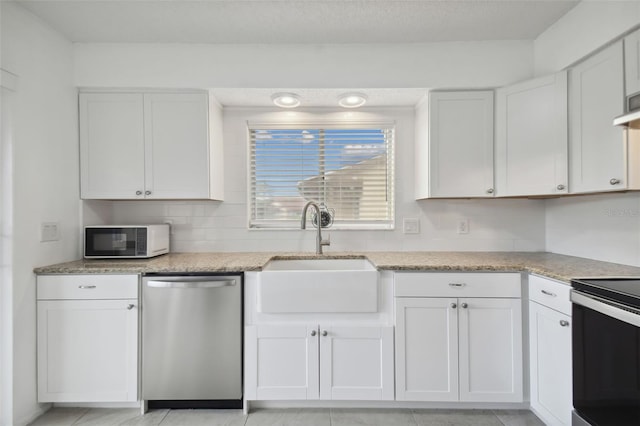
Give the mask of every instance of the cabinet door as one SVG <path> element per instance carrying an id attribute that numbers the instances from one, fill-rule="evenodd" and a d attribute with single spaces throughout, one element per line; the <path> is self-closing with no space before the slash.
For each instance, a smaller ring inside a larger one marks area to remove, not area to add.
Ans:
<path id="1" fill-rule="evenodd" d="M 478 402 L 523 402 L 522 317 L 521 299 L 491 299 L 469 298 L 459 300 L 460 307 L 459 312 L 460 390 L 460 400 Z"/>
<path id="2" fill-rule="evenodd" d="M 319 361 L 318 332 L 317 326 L 293 325 L 261 326 L 249 326 L 245 328 L 245 395 L 248 400 L 307 399 L 319 399 Z"/>
<path id="3" fill-rule="evenodd" d="M 503 88 L 497 90 L 496 123 L 496 188 L 498 196 L 511 196 L 544 195 L 566 193 L 568 184 L 567 157 L 568 138 L 567 133 L 567 75 L 565 71 L 556 74 Z"/>
<path id="4" fill-rule="evenodd" d="M 124 199 L 143 198 L 144 182 L 144 137 L 143 96 L 139 94 L 109 93 L 81 93 L 79 98 L 80 159 L 81 163 L 81 198 L 86 199 Z"/>
<path id="5" fill-rule="evenodd" d="M 165 199 L 196 199 L 209 198 L 209 159 L 208 136 L 208 100 L 206 94 L 144 94 L 145 120 L 145 190 L 146 198 Z"/>
<path id="6" fill-rule="evenodd" d="M 529 307 L 530 370 L 531 390 L 531 407 L 544 420 L 545 424 L 553 426 L 571 426 L 572 397 L 571 322 L 570 317 L 531 301 Z"/>
<path id="7" fill-rule="evenodd" d="M 37 301 L 38 379 L 38 402 L 88 402 L 137 401 L 138 363 L 138 312 L 136 299 L 129 300 L 83 300 Z M 128 305 L 133 305 L 134 309 L 128 309 Z"/>
<path id="8" fill-rule="evenodd" d="M 625 189 L 627 185 L 625 147 L 622 127 L 612 125 L 612 119 L 624 113 L 623 52 L 622 42 L 618 42 L 576 66 L 570 70 L 570 106 L 571 138 L 570 144 L 571 180 L 571 193 L 598 192 Z"/>
<path id="9" fill-rule="evenodd" d="M 434 92 L 429 95 L 429 147 L 430 197 L 493 197 L 493 171 L 494 121 L 493 91 L 471 91 L 469 92 Z"/>
<path id="10" fill-rule="evenodd" d="M 633 95 L 640 91 L 640 31 L 636 31 L 624 39 L 624 52 L 625 74 L 626 89 L 625 92 L 627 96 Z"/>
<path id="11" fill-rule="evenodd" d="M 396 399 L 414 401 L 458 401 L 458 331 L 457 298 L 396 298 Z"/>
<path id="12" fill-rule="evenodd" d="M 394 400 L 393 329 L 393 327 L 325 327 L 320 326 L 320 398 L 324 400 Z"/>

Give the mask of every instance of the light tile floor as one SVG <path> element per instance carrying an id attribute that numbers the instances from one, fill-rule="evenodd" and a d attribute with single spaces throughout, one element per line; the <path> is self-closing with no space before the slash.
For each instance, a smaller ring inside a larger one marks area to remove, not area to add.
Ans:
<path id="1" fill-rule="evenodd" d="M 170 410 L 166 409 L 152 410 L 141 417 L 138 409 L 76 408 L 53 408 L 30 424 L 34 426 L 69 426 L 73 425 L 94 426 L 202 426 L 365 426 L 545 426 L 536 416 L 527 410 L 435 410 L 383 409 L 256 409 L 246 417 L 238 410 Z"/>

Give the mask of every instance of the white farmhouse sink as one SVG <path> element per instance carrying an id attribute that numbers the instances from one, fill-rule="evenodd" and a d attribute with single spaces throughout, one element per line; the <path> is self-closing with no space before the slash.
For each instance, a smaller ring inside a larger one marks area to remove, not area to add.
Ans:
<path id="1" fill-rule="evenodd" d="M 258 275 L 258 311 L 265 313 L 355 313 L 378 312 L 378 273 L 371 263 L 364 259 L 294 259 L 292 260 L 275 260 L 268 263 Z"/>

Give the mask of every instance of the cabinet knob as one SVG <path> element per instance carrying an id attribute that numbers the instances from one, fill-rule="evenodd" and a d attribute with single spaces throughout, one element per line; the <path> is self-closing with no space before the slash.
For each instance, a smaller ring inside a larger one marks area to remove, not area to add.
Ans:
<path id="1" fill-rule="evenodd" d="M 317 334 L 316 330 L 312 330 L 310 334 L 312 335 L 310 336 L 316 336 Z"/>
<path id="2" fill-rule="evenodd" d="M 136 191 L 136 195 L 142 195 L 143 192 L 141 190 L 137 190 L 139 191 Z"/>
<path id="3" fill-rule="evenodd" d="M 149 190 L 146 190 L 145 193 L 145 195 L 150 195 L 153 193 Z"/>
<path id="4" fill-rule="evenodd" d="M 557 190 L 561 191 L 565 189 L 566 188 L 565 185 L 561 184 L 557 185 Z"/>
<path id="5" fill-rule="evenodd" d="M 488 194 L 492 194 L 494 193 L 494 189 L 492 188 L 490 188 L 486 190 L 487 195 Z"/>
<path id="6" fill-rule="evenodd" d="M 468 308 L 468 304 L 467 303 L 463 303 L 462 302 L 461 307 L 464 309 Z"/>
<path id="7" fill-rule="evenodd" d="M 128 304 L 127 306 L 127 310 L 131 310 L 136 306 L 133 304 Z"/>
<path id="8" fill-rule="evenodd" d="M 616 185 L 621 183 L 620 179 L 615 178 L 611 178 L 613 179 L 610 179 L 609 183 L 611 184 L 609 185 Z"/>
<path id="9" fill-rule="evenodd" d="M 451 303 L 450 306 L 452 309 L 456 309 L 457 308 L 457 304 L 455 303 Z"/>
<path id="10" fill-rule="evenodd" d="M 566 327 L 569 326 L 569 322 L 565 320 L 560 320 L 559 323 L 562 327 Z"/>
<path id="11" fill-rule="evenodd" d="M 96 285 L 79 285 L 78 288 L 81 289 L 95 289 L 96 287 Z"/>
<path id="12" fill-rule="evenodd" d="M 328 334 L 329 333 L 325 330 L 323 330 L 321 334 L 323 335 L 321 336 L 327 336 Z"/>

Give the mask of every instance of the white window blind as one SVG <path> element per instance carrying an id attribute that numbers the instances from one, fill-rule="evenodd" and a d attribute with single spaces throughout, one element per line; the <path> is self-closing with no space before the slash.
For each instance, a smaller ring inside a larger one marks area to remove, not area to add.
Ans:
<path id="1" fill-rule="evenodd" d="M 324 204 L 335 211 L 333 228 L 350 229 L 392 229 L 394 224 L 394 125 L 390 123 L 334 125 L 310 125 L 298 126 L 253 124 L 249 123 L 250 151 L 250 215 L 250 228 L 296 228 L 300 226 L 301 212 L 307 201 L 314 201 Z"/>

